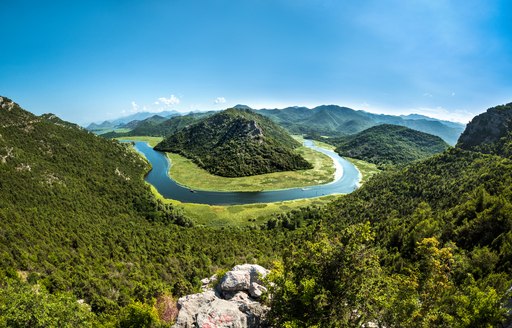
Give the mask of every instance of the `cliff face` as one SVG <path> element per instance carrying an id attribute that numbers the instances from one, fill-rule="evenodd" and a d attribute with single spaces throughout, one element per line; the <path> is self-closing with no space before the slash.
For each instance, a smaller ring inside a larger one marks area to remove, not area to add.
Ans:
<path id="1" fill-rule="evenodd" d="M 484 153 L 496 154 L 507 157 L 512 157 L 512 103 L 507 104 L 494 107 L 489 109 L 485 112 L 475 117 L 467 126 L 465 130 L 458 140 L 457 147 L 468 150 L 478 151 Z"/>

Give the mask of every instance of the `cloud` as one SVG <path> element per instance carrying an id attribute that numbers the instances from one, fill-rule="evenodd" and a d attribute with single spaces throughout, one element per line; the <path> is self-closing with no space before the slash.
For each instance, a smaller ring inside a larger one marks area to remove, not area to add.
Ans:
<path id="1" fill-rule="evenodd" d="M 131 102 L 132 110 L 130 111 L 134 112 L 138 112 L 140 106 L 134 101 Z"/>
<path id="2" fill-rule="evenodd" d="M 174 95 L 171 95 L 169 98 L 161 97 L 153 104 L 158 105 L 162 104 L 168 107 L 179 104 L 180 103 L 180 99 Z"/>
<path id="3" fill-rule="evenodd" d="M 430 98 L 434 96 L 430 93 L 427 92 L 422 95 L 425 97 L 430 97 Z"/>
<path id="4" fill-rule="evenodd" d="M 222 104 L 226 103 L 226 99 L 223 97 L 219 97 L 215 99 L 214 102 L 216 104 Z"/>

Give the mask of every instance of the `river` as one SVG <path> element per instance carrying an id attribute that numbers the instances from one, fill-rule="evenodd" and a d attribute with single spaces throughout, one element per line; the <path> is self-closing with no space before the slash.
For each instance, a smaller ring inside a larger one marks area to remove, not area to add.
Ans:
<path id="1" fill-rule="evenodd" d="M 333 159 L 336 169 L 334 181 L 326 184 L 302 188 L 295 188 L 279 190 L 252 192 L 222 192 L 194 190 L 194 191 L 175 182 L 169 175 L 169 171 L 171 163 L 165 153 L 157 151 L 150 147 L 147 143 L 138 141 L 134 142 L 135 149 L 145 156 L 152 166 L 152 170 L 147 174 L 145 180 L 156 188 L 160 194 L 166 198 L 173 199 L 183 202 L 190 203 L 196 203 L 214 205 L 229 205 L 274 202 L 316 197 L 335 194 L 344 194 L 349 193 L 357 189 L 361 177 L 359 172 L 354 165 L 334 152 L 317 146 L 310 140 L 305 140 L 304 145 L 317 151 L 324 153 Z"/>

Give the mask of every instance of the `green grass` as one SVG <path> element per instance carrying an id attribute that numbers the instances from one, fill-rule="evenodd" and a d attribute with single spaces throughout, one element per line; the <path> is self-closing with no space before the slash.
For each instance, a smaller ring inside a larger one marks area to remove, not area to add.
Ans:
<path id="1" fill-rule="evenodd" d="M 229 226 L 248 227 L 258 227 L 265 223 L 271 215 L 290 211 L 301 207 L 310 206 L 321 206 L 343 195 L 333 195 L 315 198 L 297 200 L 282 202 L 223 206 L 201 204 L 183 203 L 175 200 L 163 198 L 152 185 L 151 188 L 156 197 L 166 203 L 170 203 L 183 209 L 185 215 L 193 220 L 197 225 L 201 225 L 220 228 Z"/>
<path id="2" fill-rule="evenodd" d="M 139 136 L 135 136 L 131 137 L 124 137 L 114 138 L 117 140 L 122 140 L 141 141 L 146 142 L 152 147 L 156 146 L 159 142 L 163 140 L 163 138 L 161 137 L 140 136 Z"/>
<path id="3" fill-rule="evenodd" d="M 365 183 L 370 178 L 381 171 L 378 169 L 376 164 L 371 163 L 361 160 L 352 158 L 344 157 L 346 159 L 352 163 L 358 169 L 362 176 L 360 183 L 361 184 Z"/>
<path id="4" fill-rule="evenodd" d="M 334 167 L 332 161 L 328 156 L 313 150 L 306 147 L 301 147 L 296 151 L 312 164 L 314 169 L 271 173 L 247 177 L 233 178 L 229 178 L 213 175 L 205 170 L 200 168 L 190 160 L 177 154 L 171 153 L 167 154 L 172 164 L 170 172 L 171 177 L 179 183 L 195 190 L 236 191 L 254 191 L 284 189 L 317 185 L 327 183 L 333 180 L 334 174 Z"/>

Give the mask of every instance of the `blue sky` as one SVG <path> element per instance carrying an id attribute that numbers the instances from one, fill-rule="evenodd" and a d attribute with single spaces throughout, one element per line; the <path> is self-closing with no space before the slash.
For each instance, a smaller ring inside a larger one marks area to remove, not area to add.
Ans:
<path id="1" fill-rule="evenodd" d="M 372 112 L 398 114 L 415 112 L 437 117 L 467 122 L 471 117 L 495 105 L 512 101 L 512 1 L 388 0 L 349 1 L 319 0 L 228 0 L 66 1 L 48 1 L 0 0 L 0 41 L 0 94 L 9 97 L 36 114 L 52 112 L 68 120 L 81 123 L 113 118 L 139 111 L 177 110 L 181 111 L 219 109 L 241 103 L 256 108 L 282 107 L 295 105 L 314 106 L 322 104 L 336 104 Z"/>

